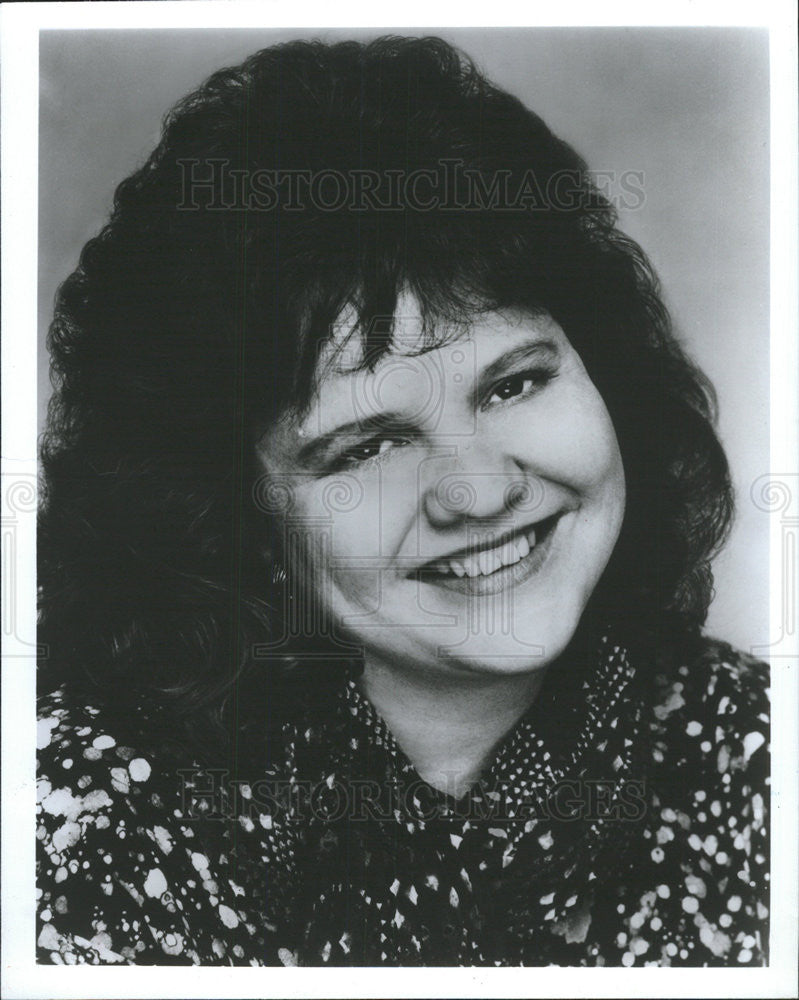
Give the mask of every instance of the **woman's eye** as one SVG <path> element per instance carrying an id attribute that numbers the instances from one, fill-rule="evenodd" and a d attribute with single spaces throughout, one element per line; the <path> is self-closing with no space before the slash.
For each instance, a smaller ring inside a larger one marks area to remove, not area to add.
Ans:
<path id="1" fill-rule="evenodd" d="M 553 373 L 546 371 L 525 371 L 507 377 L 495 385 L 487 403 L 501 402 L 528 395 L 534 388 L 544 385 L 553 377 Z"/>
<path id="2" fill-rule="evenodd" d="M 409 438 L 400 438 L 383 437 L 372 439 L 348 448 L 340 457 L 340 461 L 344 464 L 357 464 L 383 455 L 394 448 L 403 446 L 409 443 Z"/>

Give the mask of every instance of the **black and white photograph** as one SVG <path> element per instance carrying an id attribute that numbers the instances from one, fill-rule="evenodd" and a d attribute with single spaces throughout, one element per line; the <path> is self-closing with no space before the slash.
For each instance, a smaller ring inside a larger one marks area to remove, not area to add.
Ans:
<path id="1" fill-rule="evenodd" d="M 267 26 L 200 23 L 208 4 L 182 3 L 180 25 L 149 19 L 154 4 L 124 4 L 126 24 L 39 26 L 35 197 L 26 321 L 3 335 L 25 341 L 34 385 L 26 419 L 36 435 L 25 466 L 4 466 L 4 577 L 24 596 L 4 603 L 4 646 L 20 707 L 4 720 L 4 760 L 22 753 L 19 822 L 4 787 L 4 883 L 7 887 L 9 825 L 31 877 L 5 889 L 4 912 L 25 914 L 13 937 L 35 969 L 36 992 L 9 978 L 9 996 L 464 995 L 457 974 L 479 973 L 482 995 L 620 995 L 564 975 L 603 967 L 621 995 L 654 995 L 630 970 L 659 970 L 656 992 L 695 995 L 782 996 L 796 949 L 796 542 L 799 478 L 775 445 L 777 395 L 795 404 L 795 301 L 776 336 L 773 316 L 795 242 L 775 253 L 775 27 L 763 24 L 542 25 Z M 432 980 L 394 979 L 411 969 L 431 969 Z M 789 406 L 781 442 L 797 440 Z M 349 968 L 352 981 L 323 978 L 331 968 Z M 203 969 L 229 978 L 183 980 Z"/>

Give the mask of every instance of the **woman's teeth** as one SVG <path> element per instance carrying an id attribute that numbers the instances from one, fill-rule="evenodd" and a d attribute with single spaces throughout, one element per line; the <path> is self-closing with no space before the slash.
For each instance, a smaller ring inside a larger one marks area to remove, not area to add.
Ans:
<path id="1" fill-rule="evenodd" d="M 442 560 L 433 564 L 430 569 L 437 573 L 448 575 L 475 577 L 479 575 L 487 576 L 504 567 L 515 564 L 527 556 L 536 543 L 535 529 L 529 529 L 526 533 L 508 541 L 498 547 L 480 552 L 466 558 Z"/>

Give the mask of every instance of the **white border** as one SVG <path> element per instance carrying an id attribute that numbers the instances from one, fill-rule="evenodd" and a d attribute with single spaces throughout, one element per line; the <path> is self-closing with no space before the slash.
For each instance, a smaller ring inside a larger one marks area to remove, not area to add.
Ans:
<path id="1" fill-rule="evenodd" d="M 779 474 L 797 471 L 797 287 L 796 26 L 793 0 L 761 0 L 757 3 L 674 0 L 643 5 L 637 0 L 574 0 L 569 4 L 450 3 L 416 0 L 388 9 L 345 0 L 332 7 L 322 2 L 200 2 L 40 3 L 5 4 L 0 12 L 2 29 L 3 337 L 3 478 L 36 477 L 36 356 L 38 33 L 40 28 L 427 27 L 540 25 L 545 26 L 730 25 L 770 27 L 772 127 L 772 293 L 771 468 Z M 71 997 L 302 997 L 561 996 L 790 997 L 796 996 L 797 938 L 797 694 L 795 677 L 799 654 L 773 662 L 773 779 L 774 783 L 773 856 L 776 888 L 772 902 L 772 966 L 768 969 L 537 969 L 533 970 L 413 969 L 279 969 L 44 967 L 33 963 L 33 782 L 34 710 L 33 659 L 12 637 L 3 648 L 3 996 L 10 998 Z M 34 515 L 25 513 L 13 526 L 13 542 L 22 557 L 10 566 L 13 587 L 20 635 L 34 635 Z M 781 620 L 781 526 L 774 517 L 772 541 L 771 623 L 776 630 Z"/>
<path id="2" fill-rule="evenodd" d="M 784 473 L 795 476 L 799 454 L 799 412 L 797 386 L 799 367 L 799 302 L 797 298 L 798 251 L 797 236 L 799 221 L 797 155 L 797 124 L 799 117 L 797 90 L 797 55 L 796 8 L 784 28 L 772 23 L 770 35 L 771 145 L 771 297 L 770 310 L 771 426 L 770 469 L 775 481 Z M 799 755 L 797 747 L 799 636 L 793 635 L 791 656 L 775 657 L 771 660 L 772 790 L 771 838 L 772 844 L 772 868 L 771 949 L 775 957 L 791 958 L 791 983 L 784 983 L 797 996 L 797 886 L 798 882 L 797 837 Z M 770 537 L 770 634 L 780 636 L 785 616 L 782 579 L 784 568 L 784 519 L 772 515 Z M 794 545 L 799 527 L 799 496 L 795 496 L 791 513 L 794 520 Z M 794 574 L 799 571 L 794 550 Z M 793 608 L 794 622 L 799 609 Z"/>

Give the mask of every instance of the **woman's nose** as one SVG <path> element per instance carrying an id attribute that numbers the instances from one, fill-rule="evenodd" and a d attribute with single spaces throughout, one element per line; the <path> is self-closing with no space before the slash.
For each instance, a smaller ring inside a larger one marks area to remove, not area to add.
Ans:
<path id="1" fill-rule="evenodd" d="M 437 528 L 446 528 L 465 520 L 497 520 L 514 514 L 523 509 L 533 509 L 540 500 L 541 491 L 534 477 L 527 475 L 513 459 L 496 453 L 488 454 L 470 450 L 470 454 L 442 463 L 429 478 L 422 499 L 424 513 L 431 525 Z"/>

